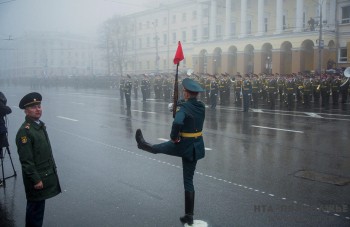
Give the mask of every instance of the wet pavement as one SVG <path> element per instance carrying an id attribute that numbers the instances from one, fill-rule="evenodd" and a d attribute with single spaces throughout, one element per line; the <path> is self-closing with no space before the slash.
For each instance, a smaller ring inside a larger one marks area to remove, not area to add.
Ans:
<path id="1" fill-rule="evenodd" d="M 195 178 L 196 199 L 195 206 L 195 219 L 206 221 L 209 226 L 350 226 L 350 186 L 347 182 L 342 186 L 332 183 L 332 179 L 350 179 L 350 111 L 347 105 L 327 108 L 313 107 L 309 109 L 297 107 L 292 112 L 278 106 L 273 111 L 263 107 L 244 113 L 240 106 L 218 106 L 216 110 L 207 109 L 204 133 L 206 157 L 199 161 Z M 43 115 L 42 120 L 46 123 L 59 173 L 63 193 L 47 201 L 44 222 L 45 226 L 182 226 L 177 218 L 183 214 L 184 208 L 181 161 L 179 158 L 162 155 L 153 155 L 137 149 L 134 134 L 137 128 L 141 128 L 147 141 L 153 143 L 159 143 L 169 138 L 172 115 L 168 110 L 168 103 L 152 99 L 143 104 L 141 97 L 137 100 L 133 99 L 130 111 L 125 110 L 126 106 L 119 98 L 119 91 L 63 88 L 45 88 L 39 91 L 43 96 Z M 25 208 L 26 203 L 19 161 L 14 140 L 16 132 L 24 119 L 24 112 L 17 107 L 20 98 L 31 90 L 27 87 L 8 87 L 0 85 L 0 89 L 6 96 L 13 113 L 8 116 L 9 139 L 11 154 L 18 176 L 6 180 L 6 188 L 0 186 L 0 226 L 24 226 Z M 301 170 L 329 177 L 328 181 L 323 181 L 317 178 L 298 177 Z M 8 153 L 4 159 L 5 175 L 11 175 L 12 171 Z"/>

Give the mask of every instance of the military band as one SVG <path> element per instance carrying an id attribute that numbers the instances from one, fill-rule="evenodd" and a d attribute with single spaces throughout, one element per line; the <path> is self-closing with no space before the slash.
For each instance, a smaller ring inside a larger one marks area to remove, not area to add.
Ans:
<path id="1" fill-rule="evenodd" d="M 218 74 L 198 73 L 192 73 L 190 76 L 184 73 L 179 75 L 179 82 L 185 78 L 190 78 L 197 82 L 205 91 L 197 97 L 211 109 L 216 109 L 218 104 L 221 106 L 232 106 L 243 107 L 243 112 L 248 112 L 250 108 L 256 109 L 260 108 L 275 109 L 276 106 L 281 107 L 285 107 L 291 110 L 297 107 L 310 108 L 319 106 L 322 108 L 329 108 L 331 103 L 335 108 L 339 103 L 344 104 L 348 102 L 348 97 L 350 92 L 349 83 L 349 78 L 341 74 L 324 74 L 320 75 L 311 73 L 295 73 L 286 75 L 278 74 L 246 74 L 242 76 L 239 72 L 235 76 L 227 73 Z M 144 74 L 142 75 L 129 75 L 121 77 L 119 87 L 121 92 L 120 97 L 122 100 L 126 99 L 127 108 L 130 108 L 131 97 L 133 92 L 136 100 L 140 88 L 144 103 L 148 99 L 154 99 L 167 102 L 171 102 L 173 98 L 173 87 L 174 79 L 171 74 L 150 75 Z"/>

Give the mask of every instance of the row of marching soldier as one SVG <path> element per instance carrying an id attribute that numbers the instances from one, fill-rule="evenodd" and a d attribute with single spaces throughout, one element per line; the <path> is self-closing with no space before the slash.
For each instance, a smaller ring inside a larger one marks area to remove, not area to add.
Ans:
<path id="1" fill-rule="evenodd" d="M 191 75 L 184 74 L 180 75 L 180 80 L 184 78 L 189 77 L 198 82 L 205 91 L 198 98 L 207 104 L 211 109 L 215 109 L 217 105 L 226 106 L 230 105 L 239 106 L 243 105 L 243 111 L 247 112 L 250 107 L 256 109 L 263 107 L 273 109 L 278 105 L 286 107 L 291 110 L 296 105 L 308 108 L 321 104 L 321 107 L 328 108 L 330 104 L 336 105 L 340 102 L 344 104 L 348 102 L 348 96 L 350 95 L 349 78 L 341 74 L 325 74 L 319 75 L 308 73 L 303 73 L 283 75 L 277 74 L 246 74 L 242 76 L 239 73 L 233 76 L 226 73 L 221 75 L 199 74 L 190 73 Z M 140 76 L 132 76 L 122 77 L 120 81 L 120 98 L 126 98 L 127 107 L 130 108 L 130 99 L 133 86 L 134 98 L 138 99 L 138 89 L 140 88 L 144 103 L 148 99 L 153 98 L 166 101 L 171 101 L 173 93 L 173 85 L 174 79 L 172 75 L 161 75 L 151 76 L 144 74 Z"/>

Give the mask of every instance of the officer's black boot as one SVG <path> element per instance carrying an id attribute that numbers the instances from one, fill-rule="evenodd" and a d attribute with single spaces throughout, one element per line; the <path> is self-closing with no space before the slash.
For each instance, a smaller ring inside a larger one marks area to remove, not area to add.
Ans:
<path id="1" fill-rule="evenodd" d="M 192 225 L 193 223 L 193 216 L 194 204 L 195 192 L 185 191 L 185 215 L 182 217 L 180 217 L 180 221 L 184 224 Z"/>
<path id="2" fill-rule="evenodd" d="M 154 145 L 147 143 L 144 139 L 144 138 L 140 129 L 137 129 L 135 136 L 136 142 L 137 140 L 138 148 L 146 151 L 147 151 L 151 153 L 156 154 L 156 151 L 155 153 L 152 147 Z"/>

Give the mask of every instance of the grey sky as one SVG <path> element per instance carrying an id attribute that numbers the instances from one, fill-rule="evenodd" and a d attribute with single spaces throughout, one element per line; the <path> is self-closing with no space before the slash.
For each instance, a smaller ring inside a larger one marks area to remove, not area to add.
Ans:
<path id="1" fill-rule="evenodd" d="M 55 31 L 77 33 L 91 33 L 95 32 L 99 24 L 116 14 L 123 15 L 149 8 L 156 7 L 160 0 L 16 0 L 12 1 L 8 0 L 0 0 L 0 40 L 10 36 L 15 37 L 20 35 L 26 31 Z"/>

